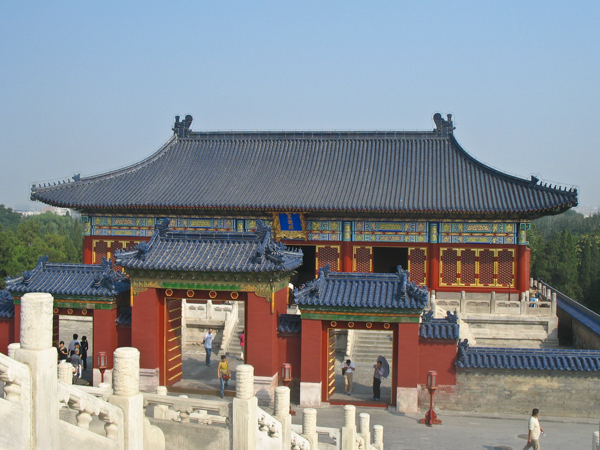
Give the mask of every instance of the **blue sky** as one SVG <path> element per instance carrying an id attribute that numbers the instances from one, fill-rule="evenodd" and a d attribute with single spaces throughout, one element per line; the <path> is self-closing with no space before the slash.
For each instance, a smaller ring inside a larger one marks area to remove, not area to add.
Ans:
<path id="1" fill-rule="evenodd" d="M 174 115 L 194 115 L 193 130 L 266 129 L 354 129 L 432 130 L 434 112 L 454 114 L 457 139 L 467 151 L 481 161 L 509 173 L 579 187 L 581 205 L 600 206 L 600 135 L 596 122 L 600 117 L 600 3 L 591 1 L 565 2 L 398 1 L 362 2 L 343 1 L 315 2 L 221 1 L 35 2 L 0 2 L 0 149 L 5 170 L 0 178 L 0 203 L 13 207 L 42 207 L 28 200 L 30 183 L 103 172 L 139 161 L 154 152 L 170 137 Z"/>

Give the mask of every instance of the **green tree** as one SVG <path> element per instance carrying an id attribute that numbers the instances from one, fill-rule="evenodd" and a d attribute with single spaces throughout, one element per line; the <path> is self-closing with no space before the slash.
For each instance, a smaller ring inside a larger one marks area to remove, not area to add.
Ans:
<path id="1" fill-rule="evenodd" d="M 16 229 L 22 218 L 21 214 L 13 211 L 11 208 L 7 208 L 2 204 L 0 204 L 0 223 L 4 228 L 11 229 Z"/>

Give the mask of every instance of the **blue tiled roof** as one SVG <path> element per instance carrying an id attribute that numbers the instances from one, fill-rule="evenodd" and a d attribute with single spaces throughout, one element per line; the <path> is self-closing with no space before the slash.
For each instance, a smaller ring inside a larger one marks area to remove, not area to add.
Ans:
<path id="1" fill-rule="evenodd" d="M 277 329 L 278 332 L 291 333 L 301 333 L 301 316 L 296 314 L 281 314 L 279 317 L 279 323 Z"/>
<path id="2" fill-rule="evenodd" d="M 444 319 L 433 319 L 432 322 L 426 323 L 421 323 L 420 328 L 420 336 L 424 338 L 435 339 L 452 339 L 454 340 L 459 338 L 459 325 L 455 323 L 450 323 Z"/>
<path id="3" fill-rule="evenodd" d="M 294 293 L 296 304 L 303 306 L 325 306 L 358 308 L 423 309 L 427 303 L 427 289 L 423 287 L 418 287 L 408 280 L 408 273 L 399 268 L 399 273 L 394 274 L 378 273 L 340 273 L 330 272 L 327 267 L 320 270 L 320 277 L 309 283 L 303 288 L 298 289 Z"/>
<path id="4" fill-rule="evenodd" d="M 10 293 L 6 290 L 0 290 L 0 318 L 14 318 L 14 302 L 12 297 Z"/>
<path id="5" fill-rule="evenodd" d="M 30 292 L 44 292 L 56 295 L 69 295 L 86 296 L 113 297 L 130 289 L 129 280 L 119 272 L 115 272 L 110 261 L 103 260 L 103 265 L 72 264 L 60 263 L 61 264 L 47 263 L 47 257 L 39 258 L 37 267 L 31 271 L 24 272 L 21 276 L 13 278 L 7 278 L 6 289 L 12 293 L 24 294 Z"/>
<path id="6" fill-rule="evenodd" d="M 168 218 L 157 223 L 157 231 L 149 243 L 140 243 L 135 250 L 116 253 L 117 264 L 129 269 L 166 270 L 216 272 L 271 272 L 292 270 L 302 265 L 302 251 L 289 249 L 273 240 L 271 229 L 265 226 L 261 221 L 257 221 L 257 231 L 240 233 L 172 231 L 168 227 Z"/>
<path id="7" fill-rule="evenodd" d="M 465 350 L 461 356 L 460 348 L 456 364 L 458 367 L 475 368 L 516 369 L 545 370 L 590 371 L 600 371 L 600 351 L 594 350 L 548 349 L 526 349 L 473 347 Z"/>
<path id="8" fill-rule="evenodd" d="M 119 308 L 119 313 L 117 318 L 115 322 L 118 325 L 130 325 L 132 322 L 132 308 L 129 306 L 124 306 Z"/>
<path id="9" fill-rule="evenodd" d="M 143 161 L 122 169 L 91 177 L 74 177 L 74 181 L 32 188 L 31 198 L 52 205 L 79 209 L 128 210 L 139 208 L 161 210 L 184 209 L 331 212 L 348 211 L 433 216 L 440 212 L 469 214 L 471 218 L 502 214 L 531 218 L 552 212 L 559 212 L 577 205 L 577 191 L 543 185 L 536 179 L 528 180 L 512 176 L 486 166 L 464 151 L 452 134 L 442 135 L 438 132 L 189 132 L 183 136 L 174 136 L 157 152 Z"/>

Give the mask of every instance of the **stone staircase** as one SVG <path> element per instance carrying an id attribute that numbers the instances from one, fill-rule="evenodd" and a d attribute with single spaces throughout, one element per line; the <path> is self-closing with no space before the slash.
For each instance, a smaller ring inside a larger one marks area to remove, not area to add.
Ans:
<path id="1" fill-rule="evenodd" d="M 354 330 L 354 343 L 352 353 L 350 357 L 357 367 L 366 367 L 372 373 L 371 367 L 376 361 L 379 355 L 384 356 L 391 365 L 392 360 L 393 346 L 393 336 L 392 332 L 384 331 Z"/>
<path id="2" fill-rule="evenodd" d="M 244 329 L 245 319 L 245 302 L 238 302 L 238 318 L 234 333 L 226 350 L 226 354 L 230 357 L 239 359 L 241 356 L 241 350 L 240 341 L 239 337 Z"/>

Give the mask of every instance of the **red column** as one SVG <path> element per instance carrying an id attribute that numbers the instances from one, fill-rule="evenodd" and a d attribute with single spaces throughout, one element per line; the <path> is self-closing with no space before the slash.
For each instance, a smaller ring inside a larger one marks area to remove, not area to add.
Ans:
<path id="1" fill-rule="evenodd" d="M 118 339 L 117 328 L 115 321 L 117 318 L 117 309 L 104 310 L 98 309 L 93 312 L 93 328 L 94 350 L 94 354 L 88 356 L 92 356 L 92 364 L 94 368 L 98 368 L 97 353 L 102 351 L 106 352 L 108 359 L 107 364 L 107 368 L 112 369 L 113 365 L 113 353 L 118 347 Z"/>
<path id="2" fill-rule="evenodd" d="M 83 263 L 86 264 L 92 264 L 93 262 L 93 236 L 84 236 L 83 239 Z"/>
<path id="3" fill-rule="evenodd" d="M 393 347 L 397 349 L 394 364 L 394 375 L 396 378 L 396 387 L 416 388 L 418 383 L 419 341 L 419 323 L 398 323 L 397 344 Z"/>
<path id="4" fill-rule="evenodd" d="M 258 296 L 251 292 L 247 293 L 246 314 L 246 340 L 245 345 L 246 363 L 254 366 L 255 376 L 266 376 L 271 377 L 278 372 L 278 359 L 277 326 L 278 310 L 285 309 L 285 305 L 286 293 L 284 289 L 275 294 L 275 300 L 274 311 L 271 312 L 271 300 Z"/>
<path id="5" fill-rule="evenodd" d="M 157 290 L 151 288 L 133 297 L 131 336 L 132 347 L 137 348 L 140 352 L 140 367 L 147 369 L 160 369 L 160 375 L 162 380 L 164 368 L 164 298 L 158 294 Z"/>
<path id="6" fill-rule="evenodd" d="M 428 277 L 427 283 L 430 290 L 437 290 L 439 286 L 439 261 L 440 255 L 439 244 L 429 244 L 428 258 L 429 264 L 427 277 Z"/>
<path id="7" fill-rule="evenodd" d="M 15 304 L 14 307 L 14 334 L 13 339 L 11 343 L 19 343 L 20 341 L 20 312 L 21 308 L 20 304 Z"/>
<path id="8" fill-rule="evenodd" d="M 524 292 L 529 290 L 530 268 L 530 249 L 525 245 L 518 245 L 517 252 L 517 281 L 516 279 L 518 292 Z"/>
<path id="9" fill-rule="evenodd" d="M 353 272 L 353 247 L 352 242 L 343 242 L 341 247 L 342 249 L 342 265 L 341 272 Z"/>

